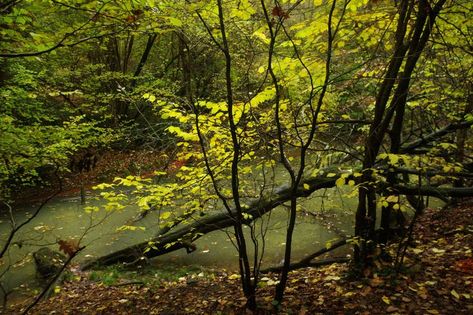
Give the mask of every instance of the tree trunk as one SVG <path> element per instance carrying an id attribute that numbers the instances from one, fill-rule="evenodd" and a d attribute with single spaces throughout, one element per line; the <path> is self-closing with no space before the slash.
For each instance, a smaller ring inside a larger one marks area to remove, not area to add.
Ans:
<path id="1" fill-rule="evenodd" d="M 412 31 L 407 32 L 411 14 L 415 11 L 413 1 L 403 0 L 400 4 L 400 10 L 396 34 L 396 47 L 382 85 L 376 99 L 375 114 L 365 146 L 365 154 L 363 164 L 363 181 L 359 191 L 359 205 L 357 211 L 355 233 L 360 239 L 360 246 L 355 246 L 355 259 L 358 264 L 365 265 L 375 243 L 374 232 L 376 217 L 376 196 L 370 169 L 374 167 L 376 158 L 395 113 L 392 134 L 392 153 L 397 154 L 401 148 L 402 125 L 407 97 L 409 93 L 411 77 L 421 54 L 429 38 L 437 16 L 446 0 L 439 0 L 433 9 L 426 0 L 420 0 L 415 14 L 415 24 Z M 386 225 L 392 212 L 387 207 L 383 212 L 382 223 L 388 232 Z M 391 185 L 396 185 L 396 176 L 392 173 L 387 177 Z M 398 82 L 389 106 L 387 107 L 390 96 L 396 82 Z M 405 59 L 404 69 L 401 73 L 400 69 Z"/>

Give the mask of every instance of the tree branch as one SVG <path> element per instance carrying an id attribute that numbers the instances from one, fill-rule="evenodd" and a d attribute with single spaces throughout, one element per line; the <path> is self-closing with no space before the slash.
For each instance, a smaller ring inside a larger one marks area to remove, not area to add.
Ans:
<path id="1" fill-rule="evenodd" d="M 447 134 L 454 132 L 459 129 L 468 128 L 473 125 L 473 121 L 465 121 L 463 122 L 450 124 L 445 127 L 435 131 L 422 138 L 406 144 L 400 149 L 400 153 L 411 153 L 416 149 L 420 147 L 424 146 L 433 141 L 437 140 Z"/>
<path id="2" fill-rule="evenodd" d="M 87 25 L 91 22 L 94 21 L 95 15 L 90 18 L 85 22 L 77 28 L 71 32 L 64 34 L 63 38 L 57 43 L 53 46 L 49 48 L 39 51 L 34 52 L 14 53 L 0 53 L 0 58 L 13 58 L 28 57 L 37 56 L 48 53 L 60 47 L 72 47 L 88 40 L 96 38 L 100 38 L 109 34 L 105 34 L 87 37 L 88 38 L 81 39 L 76 42 L 69 44 L 63 44 L 69 37 L 73 36 L 81 30 Z M 105 5 L 105 3 L 96 11 L 96 15 L 99 14 L 102 9 Z M 116 33 L 115 31 L 111 33 Z"/>

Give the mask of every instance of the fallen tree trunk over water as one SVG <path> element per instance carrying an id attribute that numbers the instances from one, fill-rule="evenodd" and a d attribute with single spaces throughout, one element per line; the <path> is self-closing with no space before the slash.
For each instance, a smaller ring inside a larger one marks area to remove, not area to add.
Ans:
<path id="1" fill-rule="evenodd" d="M 149 241 L 143 242 L 120 250 L 86 263 L 81 268 L 86 269 L 96 265 L 110 265 L 118 263 L 132 263 L 138 260 L 142 257 L 151 258 L 155 257 L 183 248 L 189 248 L 189 243 L 196 240 L 207 233 L 233 226 L 235 221 L 229 213 L 223 212 L 199 218 L 196 218 L 194 222 L 186 226 L 175 231 L 170 231 L 166 234 L 160 235 Z M 290 199 L 291 195 L 291 188 L 286 186 L 281 186 L 275 190 L 273 194 L 251 202 L 244 212 L 250 215 L 247 224 L 267 213 Z M 306 197 L 317 190 L 334 187 L 337 177 L 314 177 L 305 181 L 297 191 L 297 195 L 301 197 Z M 303 185 L 309 185 L 309 189 L 305 186 Z"/>
<path id="2" fill-rule="evenodd" d="M 191 243 L 207 233 L 231 227 L 235 222 L 232 215 L 226 212 L 208 215 L 201 218 L 196 218 L 193 223 L 175 230 L 166 230 L 166 232 L 150 240 L 137 244 L 98 258 L 92 261 L 85 263 L 81 268 L 86 269 L 98 265 L 110 265 L 118 263 L 133 263 L 138 261 L 142 258 L 153 258 L 185 247 L 189 253 L 193 249 Z M 247 224 L 269 212 L 278 206 L 290 200 L 292 191 L 289 186 L 282 186 L 274 190 L 273 194 L 250 202 L 244 211 L 248 216 Z M 473 196 L 473 188 L 437 187 L 416 187 L 398 185 L 394 187 L 397 192 L 404 195 L 419 195 L 434 196 L 438 197 L 447 195 L 450 196 Z M 334 187 L 336 181 L 342 173 L 338 172 L 335 176 L 329 178 L 324 175 L 315 176 L 307 179 L 302 182 L 297 192 L 297 197 L 305 197 L 309 196 L 314 192 L 321 189 Z M 379 187 L 384 190 L 389 187 Z M 311 261 L 304 261 L 300 263 L 308 263 Z M 232 210 L 233 215 L 236 210 Z"/>

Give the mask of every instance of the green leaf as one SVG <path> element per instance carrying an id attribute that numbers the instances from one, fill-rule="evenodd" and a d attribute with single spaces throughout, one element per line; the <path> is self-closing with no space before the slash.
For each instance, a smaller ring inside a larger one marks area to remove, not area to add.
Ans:
<path id="1" fill-rule="evenodd" d="M 164 18 L 168 21 L 170 25 L 178 27 L 181 27 L 183 24 L 182 20 L 179 19 L 175 17 L 169 16 L 168 16 Z"/>

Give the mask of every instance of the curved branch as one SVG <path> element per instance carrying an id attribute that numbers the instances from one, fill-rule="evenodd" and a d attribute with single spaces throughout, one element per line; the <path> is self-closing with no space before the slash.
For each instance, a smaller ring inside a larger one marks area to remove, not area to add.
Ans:
<path id="1" fill-rule="evenodd" d="M 468 128 L 473 125 L 473 121 L 466 121 L 458 123 L 452 123 L 443 128 L 442 128 L 431 133 L 426 136 L 412 142 L 406 144 L 400 149 L 400 153 L 410 153 L 421 147 L 426 145 L 431 142 L 437 140 L 447 134 L 454 132 L 459 129 L 463 129 Z"/>

